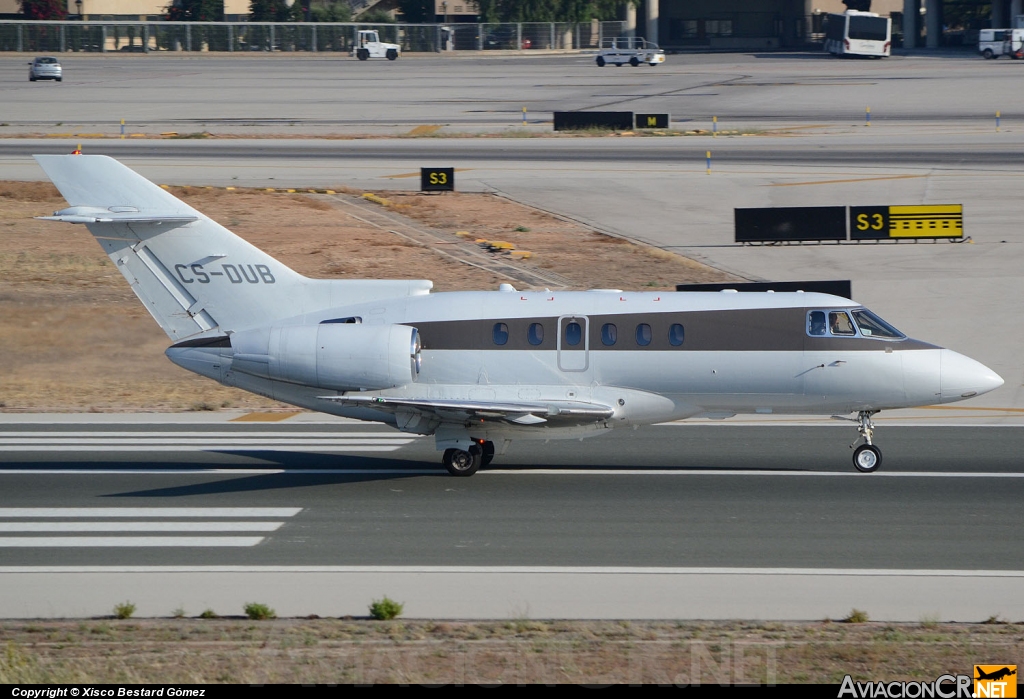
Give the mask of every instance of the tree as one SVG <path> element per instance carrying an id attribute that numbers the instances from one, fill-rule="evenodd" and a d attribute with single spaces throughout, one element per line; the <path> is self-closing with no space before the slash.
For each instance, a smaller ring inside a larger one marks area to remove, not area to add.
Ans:
<path id="1" fill-rule="evenodd" d="M 294 18 L 293 9 L 288 6 L 284 0 L 250 0 L 250 11 L 249 15 L 250 21 L 259 22 L 284 22 Z"/>
<path id="2" fill-rule="evenodd" d="M 348 2 L 340 1 L 332 2 L 325 6 L 314 6 L 311 11 L 311 21 L 318 22 L 350 22 L 352 18 L 351 6 Z"/>
<path id="3" fill-rule="evenodd" d="M 358 22 L 370 24 L 381 24 L 394 23 L 395 21 L 394 17 L 385 10 L 377 9 L 373 9 L 364 13 L 357 18 Z"/>
<path id="4" fill-rule="evenodd" d="M 623 0 L 478 0 L 477 5 L 480 18 L 484 23 L 501 22 L 583 22 L 595 19 L 603 20 L 616 18 L 620 7 L 624 4 Z M 625 0 L 631 4 L 636 4 L 634 0 Z"/>
<path id="5" fill-rule="evenodd" d="M 66 19 L 67 15 L 65 4 L 59 0 L 20 0 L 22 12 L 26 19 L 33 20 L 61 20 Z"/>
<path id="6" fill-rule="evenodd" d="M 173 0 L 172 4 L 165 8 L 167 19 L 174 21 L 222 21 L 224 17 L 224 0 Z"/>

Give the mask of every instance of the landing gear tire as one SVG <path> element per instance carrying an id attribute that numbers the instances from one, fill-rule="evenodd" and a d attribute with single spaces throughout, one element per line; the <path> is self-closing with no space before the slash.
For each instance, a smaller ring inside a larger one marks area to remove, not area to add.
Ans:
<path id="1" fill-rule="evenodd" d="M 369 56 L 369 51 L 366 49 L 358 49 L 357 52 L 357 57 L 360 61 L 364 61 L 368 60 Z"/>
<path id="2" fill-rule="evenodd" d="M 630 58 L 630 62 L 629 60 L 630 65 L 634 67 L 638 67 L 640 62 L 637 57 L 633 56 L 635 57 Z"/>
<path id="3" fill-rule="evenodd" d="M 876 471 L 881 467 L 882 458 L 880 450 L 873 445 L 867 444 L 863 444 L 855 449 L 853 456 L 853 463 L 856 469 L 863 473 L 871 473 Z"/>
<path id="4" fill-rule="evenodd" d="M 481 454 L 481 467 L 485 467 L 489 465 L 493 459 L 495 454 L 495 450 L 494 443 L 490 441 L 486 441 L 481 446 L 482 451 Z"/>
<path id="5" fill-rule="evenodd" d="M 398 54 L 397 50 L 393 49 L 388 49 L 386 52 L 386 57 L 389 61 L 393 61 L 398 58 Z"/>
<path id="6" fill-rule="evenodd" d="M 460 449 L 450 448 L 445 450 L 443 457 L 443 463 L 448 472 L 453 476 L 462 477 L 467 477 L 473 475 L 480 468 L 482 460 L 482 450 L 478 447 L 471 447 L 471 451 L 465 451 Z"/>
<path id="7" fill-rule="evenodd" d="M 604 67 L 606 63 L 604 58 L 600 56 L 599 55 L 596 59 L 596 65 L 599 67 Z"/>

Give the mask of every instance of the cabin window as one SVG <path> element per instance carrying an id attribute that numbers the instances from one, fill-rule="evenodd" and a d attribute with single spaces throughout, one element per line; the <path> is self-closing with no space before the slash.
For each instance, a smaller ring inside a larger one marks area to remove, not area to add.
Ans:
<path id="1" fill-rule="evenodd" d="M 812 311 L 808 313 L 808 322 L 807 333 L 812 336 L 824 336 L 826 333 L 826 317 L 824 311 Z"/>
<path id="2" fill-rule="evenodd" d="M 507 343 L 509 336 L 508 326 L 504 323 L 495 323 L 492 330 L 493 341 L 495 345 L 504 345 Z"/>
<path id="3" fill-rule="evenodd" d="M 640 346 L 649 346 L 652 340 L 652 333 L 650 325 L 646 324 L 639 324 L 636 329 L 636 343 Z"/>
<path id="4" fill-rule="evenodd" d="M 833 311 L 829 313 L 829 327 L 832 335 L 841 336 L 854 336 L 856 332 L 852 322 L 848 314 L 842 311 Z"/>
<path id="5" fill-rule="evenodd" d="M 528 329 L 528 343 L 534 346 L 542 344 L 544 339 L 544 332 L 543 325 L 539 323 L 532 323 Z"/>
<path id="6" fill-rule="evenodd" d="M 614 346 L 617 341 L 617 325 L 610 323 L 605 323 L 601 329 L 601 340 L 603 345 L 608 346 Z"/>
<path id="7" fill-rule="evenodd" d="M 669 341 L 671 345 L 677 347 L 682 345 L 684 341 L 684 329 L 683 325 L 677 323 L 671 325 L 669 329 Z"/>
<path id="8" fill-rule="evenodd" d="M 565 332 L 565 341 L 568 346 L 575 346 L 579 345 L 582 339 L 582 330 L 581 326 L 578 322 L 572 321 L 566 325 Z"/>
<path id="9" fill-rule="evenodd" d="M 906 337 L 902 333 L 871 312 L 865 309 L 853 310 L 853 315 L 862 336 L 869 337 L 887 339 L 903 339 Z"/>

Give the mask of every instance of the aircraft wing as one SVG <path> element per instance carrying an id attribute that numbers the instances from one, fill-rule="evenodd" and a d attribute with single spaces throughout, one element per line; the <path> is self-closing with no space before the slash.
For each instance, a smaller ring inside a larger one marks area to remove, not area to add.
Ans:
<path id="1" fill-rule="evenodd" d="M 569 424 L 587 424 L 601 421 L 611 417 L 614 411 L 611 407 L 601 404 L 578 401 L 499 402 L 487 401 L 474 401 L 351 395 L 336 396 L 319 396 L 323 399 L 348 405 L 365 407 L 391 413 L 411 411 L 438 418 L 446 422 L 470 419 L 504 422 L 521 425 L 557 424 L 561 426 Z"/>

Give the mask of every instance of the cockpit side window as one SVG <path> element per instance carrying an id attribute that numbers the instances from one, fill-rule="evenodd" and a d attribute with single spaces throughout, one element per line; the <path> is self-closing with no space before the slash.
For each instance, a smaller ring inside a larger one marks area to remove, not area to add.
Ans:
<path id="1" fill-rule="evenodd" d="M 856 331 L 851 320 L 849 315 L 844 311 L 831 311 L 829 314 L 829 326 L 831 334 L 837 336 L 852 336 L 856 335 Z"/>
<path id="2" fill-rule="evenodd" d="M 862 336 L 883 339 L 905 339 L 906 336 L 867 309 L 857 309 L 852 312 L 856 323 L 860 330 Z"/>
<path id="3" fill-rule="evenodd" d="M 826 320 L 824 311 L 809 311 L 808 316 L 807 333 L 812 336 L 824 336 L 826 333 Z"/>

